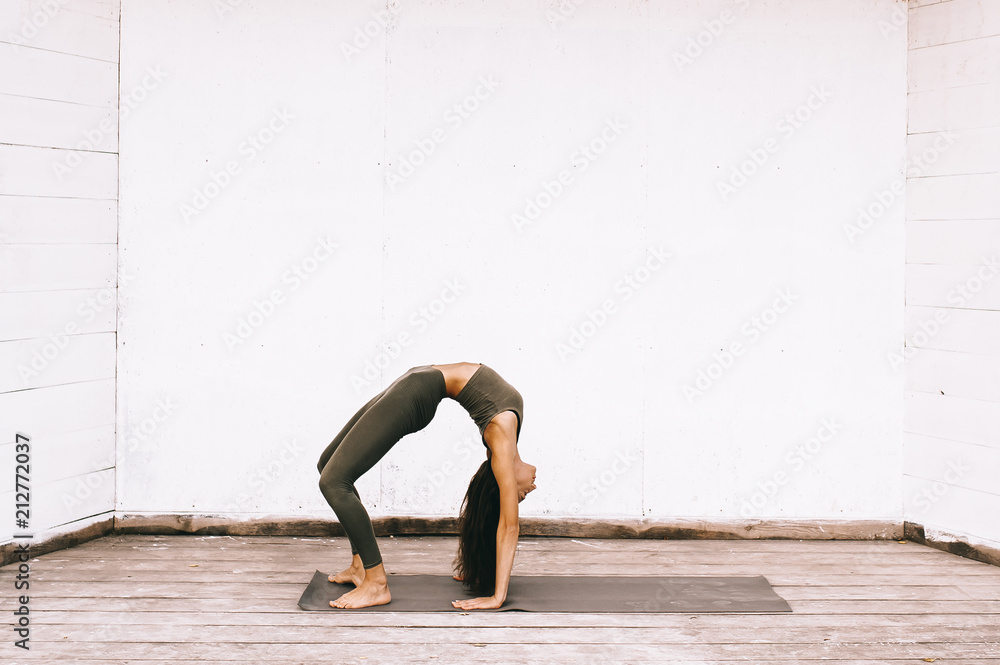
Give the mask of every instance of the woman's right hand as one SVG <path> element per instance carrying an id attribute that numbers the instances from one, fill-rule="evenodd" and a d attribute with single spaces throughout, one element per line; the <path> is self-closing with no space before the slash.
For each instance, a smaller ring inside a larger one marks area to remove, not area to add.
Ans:
<path id="1" fill-rule="evenodd" d="M 496 609 L 501 607 L 504 601 L 494 596 L 484 597 L 452 601 L 452 605 L 457 609 Z"/>

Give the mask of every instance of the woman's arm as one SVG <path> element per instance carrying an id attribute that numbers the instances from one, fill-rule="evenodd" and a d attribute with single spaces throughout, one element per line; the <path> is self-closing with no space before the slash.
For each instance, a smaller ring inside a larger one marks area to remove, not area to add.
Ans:
<path id="1" fill-rule="evenodd" d="M 453 606 L 462 609 L 490 609 L 499 608 L 506 599 L 519 533 L 518 510 L 518 493 L 515 472 L 515 461 L 517 457 L 516 442 L 516 416 L 512 426 L 507 420 L 498 426 L 498 420 L 494 420 L 487 428 L 488 434 L 490 428 L 499 426 L 502 430 L 495 436 L 490 436 L 486 439 L 492 443 L 491 466 L 499 487 L 500 499 L 500 513 L 496 538 L 496 582 L 494 596 L 454 601 Z"/>
<path id="2" fill-rule="evenodd" d="M 500 494 L 500 514 L 497 531 L 496 554 L 496 583 L 494 596 L 501 605 L 506 598 L 507 591 L 519 534 L 518 495 L 514 469 L 515 448 L 512 439 L 509 446 L 498 446 L 500 450 L 494 449 L 491 465 L 498 483 Z"/>

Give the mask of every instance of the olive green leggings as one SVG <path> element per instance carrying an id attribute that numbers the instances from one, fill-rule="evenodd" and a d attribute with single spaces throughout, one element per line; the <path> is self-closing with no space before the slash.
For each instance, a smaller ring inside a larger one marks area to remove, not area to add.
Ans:
<path id="1" fill-rule="evenodd" d="M 336 514 L 351 543 L 352 554 L 359 554 L 365 569 L 376 567 L 382 562 L 370 518 L 354 484 L 358 478 L 370 469 L 404 436 L 424 428 L 432 419 L 441 400 L 447 396 L 444 377 L 440 371 L 426 365 L 411 369 L 361 408 L 322 453 L 317 465 L 320 472 L 319 489 Z"/>

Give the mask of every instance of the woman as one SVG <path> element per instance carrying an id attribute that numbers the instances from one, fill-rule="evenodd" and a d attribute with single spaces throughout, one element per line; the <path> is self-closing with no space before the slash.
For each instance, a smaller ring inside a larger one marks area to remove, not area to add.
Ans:
<path id="1" fill-rule="evenodd" d="M 518 536 L 518 503 L 534 489 L 535 467 L 521 461 L 516 446 L 523 416 L 522 396 L 489 367 L 474 362 L 413 367 L 360 409 L 324 451 L 318 462 L 320 490 L 335 512 L 350 541 L 353 558 L 350 567 L 329 578 L 331 582 L 355 584 L 356 588 L 329 603 L 336 608 L 359 608 L 391 602 L 385 570 L 368 515 L 353 483 L 377 463 L 401 437 L 427 427 L 445 396 L 457 400 L 476 422 L 487 450 L 487 458 L 471 480 L 459 518 L 460 535 L 455 577 L 481 597 L 453 601 L 453 606 L 460 609 L 490 609 L 500 607 L 505 600 Z"/>

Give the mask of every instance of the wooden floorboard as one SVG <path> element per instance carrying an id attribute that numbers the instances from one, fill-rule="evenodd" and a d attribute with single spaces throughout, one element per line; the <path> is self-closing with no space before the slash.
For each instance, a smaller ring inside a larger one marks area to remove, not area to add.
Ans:
<path id="1" fill-rule="evenodd" d="M 710 540 L 597 540 L 558 538 L 521 538 L 515 563 L 515 575 L 765 575 L 794 612 L 767 614 L 684 614 L 496 613 L 369 613 L 300 611 L 295 602 L 315 569 L 334 572 L 347 564 L 350 552 L 345 539 L 280 536 L 167 536 L 113 535 L 31 559 L 31 651 L 13 648 L 11 624 L 0 652 L 1 663 L 79 662 L 88 665 L 178 663 L 407 663 L 708 663 L 852 664 L 941 662 L 951 665 L 1000 664 L 1000 568 L 909 542 L 886 541 Z M 394 574 L 450 574 L 456 543 L 454 537 L 405 537 L 378 539 L 390 575 Z M 13 583 L 17 565 L 0 568 L 0 610 L 6 618 L 14 608 Z"/>

